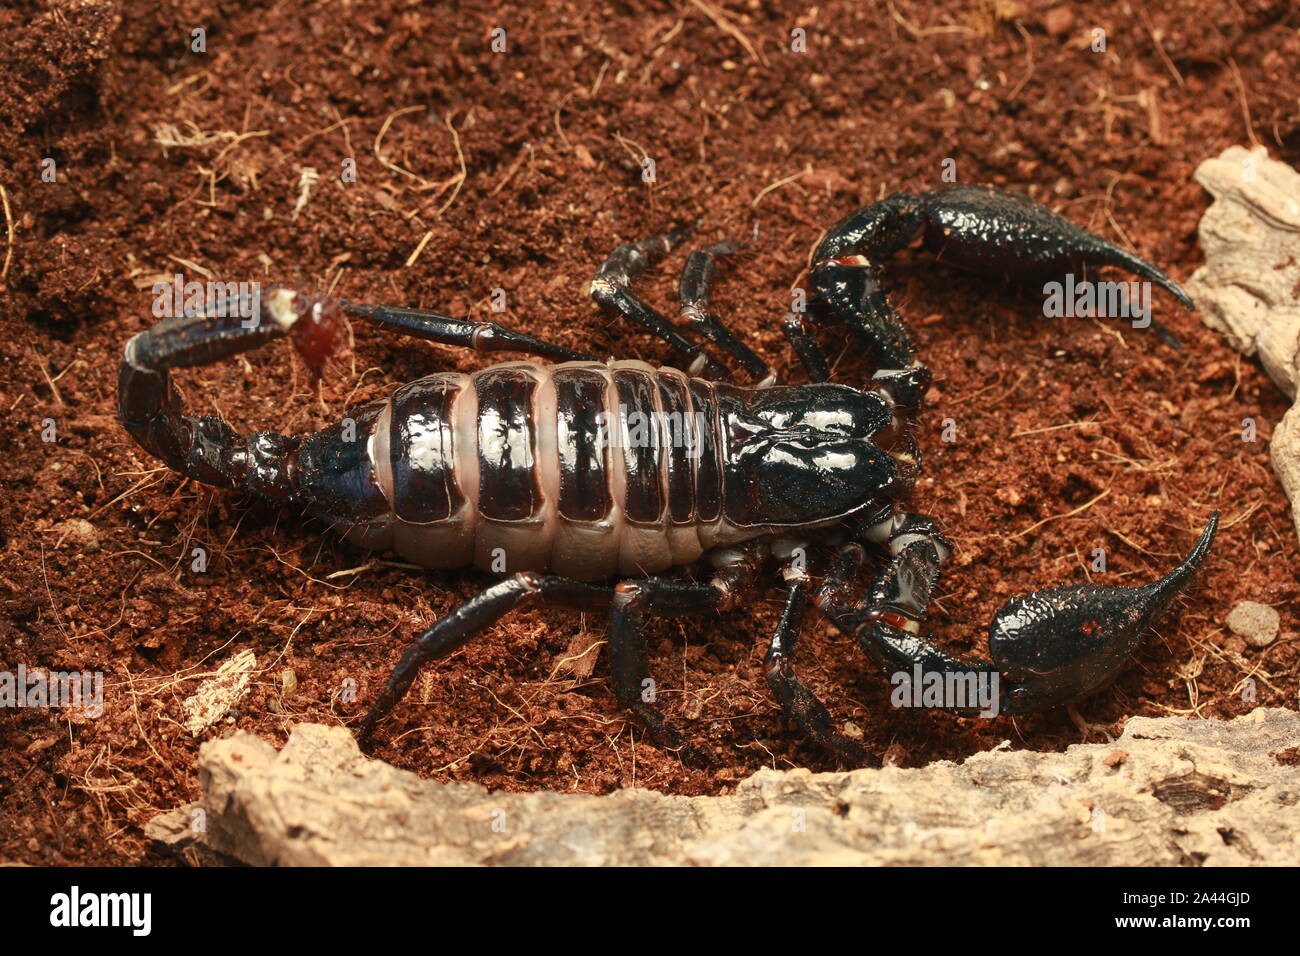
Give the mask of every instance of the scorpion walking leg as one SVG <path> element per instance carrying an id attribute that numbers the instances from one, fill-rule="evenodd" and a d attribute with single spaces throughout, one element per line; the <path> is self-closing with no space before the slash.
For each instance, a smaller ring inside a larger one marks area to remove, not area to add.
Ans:
<path id="1" fill-rule="evenodd" d="M 737 361 L 758 381 L 758 387 L 766 387 L 777 382 L 777 375 L 767 363 L 727 328 L 709 307 L 709 298 L 716 273 L 716 257 L 735 254 L 737 247 L 730 241 L 724 241 L 694 252 L 689 257 L 683 271 L 679 285 L 680 323 L 690 325 L 703 337 Z"/>
<path id="2" fill-rule="evenodd" d="M 616 588 L 611 612 L 609 635 L 610 668 L 615 695 L 643 724 L 655 742 L 666 749 L 679 750 L 684 746 L 681 735 L 655 705 L 655 684 L 649 675 L 647 646 L 644 635 L 644 617 L 649 606 L 658 611 L 701 611 L 716 607 L 720 598 L 712 586 L 661 578 L 647 578 L 620 583 Z"/>
<path id="3" fill-rule="evenodd" d="M 655 742 L 666 749 L 679 750 L 684 746 L 681 735 L 654 704 L 654 683 L 649 676 L 644 626 L 646 613 L 689 614 L 725 609 L 733 605 L 737 592 L 753 583 L 760 563 L 755 548 L 743 548 L 726 552 L 718 559 L 726 562 L 707 585 L 658 577 L 625 581 L 616 586 L 611 610 L 609 640 L 610 664 L 615 696 L 641 720 Z"/>
<path id="4" fill-rule="evenodd" d="M 638 323 L 686 358 L 683 370 L 689 374 L 715 378 L 725 375 L 725 371 L 677 330 L 666 317 L 636 296 L 630 289 L 631 283 L 645 272 L 651 262 L 677 246 L 685 237 L 687 230 L 679 229 L 674 231 L 617 247 L 598 269 L 590 288 L 590 294 L 596 302 Z"/>
<path id="5" fill-rule="evenodd" d="M 420 635 L 404 654 L 362 721 L 357 733 L 358 741 L 366 742 L 379 721 L 390 712 L 405 695 L 421 667 L 430 661 L 447 656 L 517 607 L 536 603 L 587 610 L 604 610 L 610 606 L 613 593 L 612 588 L 589 584 L 562 577 L 523 572 L 491 586 L 446 614 Z"/>
<path id="6" fill-rule="evenodd" d="M 863 745 L 837 731 L 831 714 L 822 702 L 795 673 L 793 663 L 805 611 L 809 580 L 805 571 L 791 563 L 784 572 L 789 588 L 783 614 L 771 640 L 765 659 L 766 677 L 774 696 L 787 715 L 792 718 L 810 739 L 830 751 L 859 764 L 872 757 Z"/>
<path id="7" fill-rule="evenodd" d="M 405 334 L 448 345 L 459 346 L 483 352 L 516 351 L 539 356 L 555 361 L 594 360 L 592 355 L 550 343 L 495 323 L 448 317 L 437 313 L 401 307 L 369 305 L 344 301 L 339 304 L 344 312 L 399 331 Z"/>
<path id="8" fill-rule="evenodd" d="M 831 374 L 825 353 L 816 339 L 806 318 L 799 313 L 792 313 L 783 321 L 782 330 L 803 366 L 810 382 L 819 383 L 830 381 Z"/>

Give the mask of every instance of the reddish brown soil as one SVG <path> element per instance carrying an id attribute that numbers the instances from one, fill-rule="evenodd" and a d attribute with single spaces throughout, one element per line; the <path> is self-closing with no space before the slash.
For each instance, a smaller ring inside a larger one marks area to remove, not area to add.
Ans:
<path id="1" fill-rule="evenodd" d="M 1200 160 L 1253 138 L 1293 165 L 1300 161 L 1294 65 L 1300 61 L 1300 15 L 1284 0 L 1194 0 L 1172 14 L 1125 2 L 1058 7 L 999 2 L 773 4 L 700 2 L 545 6 L 464 4 L 447 14 L 405 4 L 253 6 L 221 17 L 209 3 L 108 3 L 0 12 L 0 181 L 7 191 L 0 438 L 6 487 L 0 517 L 0 665 L 104 670 L 109 710 L 99 721 L 28 709 L 2 715 L 0 860 L 121 864 L 162 860 L 140 831 L 152 814 L 195 798 L 197 741 L 181 727 L 181 703 L 217 665 L 247 647 L 260 667 L 251 696 L 207 736 L 245 729 L 280 744 L 295 721 L 353 721 L 413 634 L 484 583 L 485 577 L 416 573 L 371 559 L 306 519 L 180 480 L 140 452 L 113 417 L 120 346 L 149 322 L 153 275 L 306 281 L 356 298 L 488 316 L 490 289 L 508 289 L 510 323 L 577 348 L 667 362 L 666 348 L 590 306 L 584 289 L 597 263 L 616 243 L 701 216 L 700 240 L 754 240 L 716 294 L 721 314 L 782 369 L 793 364 L 777 325 L 820 230 L 851 209 L 894 190 L 934 188 L 949 157 L 961 179 L 1021 189 L 1186 279 L 1200 260 L 1195 229 L 1208 200 L 1190 176 Z M 1266 444 L 1286 404 L 1266 377 L 1166 296 L 1156 310 L 1188 345 L 1178 353 L 1119 323 L 1042 319 L 1039 298 L 908 255 L 899 265 L 897 299 L 938 379 L 922 435 L 928 465 L 912 504 L 935 516 L 959 548 L 932 616 L 945 647 L 984 655 L 984 623 L 1008 595 L 1085 577 L 1092 548 L 1108 550 L 1111 582 L 1147 581 L 1172 565 L 1216 507 L 1225 527 L 1196 585 L 1117 684 L 1085 705 L 1083 715 L 1116 731 L 1130 715 L 1244 713 L 1238 682 L 1253 675 L 1260 703 L 1295 705 L 1297 540 Z M 760 663 L 780 595 L 768 588 L 732 614 L 655 625 L 651 657 L 666 709 L 714 762 L 694 769 L 645 742 L 607 690 L 603 660 L 581 679 L 564 663 L 603 622 L 563 612 L 520 612 L 425 677 L 382 730 L 379 757 L 436 779 L 476 780 L 492 788 L 604 792 L 630 783 L 682 794 L 722 792 L 761 766 L 833 768 L 786 723 L 768 695 Z M 349 404 L 436 369 L 483 364 L 473 356 L 356 327 L 356 349 L 328 371 L 318 401 L 303 366 L 284 345 L 178 378 L 192 407 L 222 412 L 241 427 L 305 432 L 336 418 Z M 1017 747 L 1062 748 L 1082 737 L 1064 712 L 988 722 L 889 707 L 886 684 L 845 637 L 816 622 L 808 630 L 801 672 L 884 759 L 908 765 L 964 756 L 1008 739 Z M 1262 653 L 1226 631 L 1223 618 L 1240 598 L 1280 607 L 1284 636 Z M 642 283 L 649 301 L 671 308 L 681 252 Z M 836 371 L 852 383 L 871 371 L 840 335 Z M 301 169 L 322 174 L 295 221 Z M 212 553 L 208 573 L 192 574 L 187 555 L 198 545 Z M 208 28 L 206 55 L 188 51 L 193 27 Z M 808 53 L 788 52 L 792 28 L 807 29 Z M 493 27 L 507 28 L 508 53 L 489 51 Z M 657 161 L 657 183 L 640 181 L 643 153 Z M 56 159 L 58 183 L 40 181 L 41 158 Z M 346 156 L 357 159 L 356 183 L 336 179 Z M 1108 52 L 1088 49 L 1093 27 L 1107 30 Z M 1259 421 L 1258 443 L 1239 439 L 1245 417 Z M 361 687 L 356 704 L 337 697 L 349 677 Z M 939 441 L 942 419 L 957 421 L 958 441 Z M 45 418 L 57 422 L 57 444 L 39 440 Z"/>

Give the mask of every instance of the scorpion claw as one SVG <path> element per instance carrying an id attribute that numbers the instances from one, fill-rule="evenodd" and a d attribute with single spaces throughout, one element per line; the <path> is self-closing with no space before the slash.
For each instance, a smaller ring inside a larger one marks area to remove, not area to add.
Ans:
<path id="1" fill-rule="evenodd" d="M 1146 260 L 1090 232 L 1028 198 L 984 186 L 964 185 L 937 190 L 920 198 L 925 245 L 945 259 L 959 264 L 984 269 L 1001 267 L 1009 272 L 1033 272 L 1058 275 L 1088 266 L 1109 265 L 1124 268 L 1161 286 L 1191 309 L 1195 303 L 1175 280 Z"/>
<path id="2" fill-rule="evenodd" d="M 1141 587 L 1077 585 L 1036 592 L 1009 600 L 997 614 L 989 628 L 990 653 L 1004 680 L 1004 710 L 1013 714 L 1049 708 L 1085 697 L 1111 681 L 1137 650 L 1146 629 L 1188 581 L 1208 551 L 1219 523 L 1216 511 L 1186 559 L 1165 577 Z"/>
<path id="3" fill-rule="evenodd" d="M 906 369 L 915 359 L 907 331 L 888 300 L 878 274 L 886 259 L 918 240 L 942 261 L 980 271 L 996 270 L 1021 276 L 1055 278 L 1084 274 L 1089 267 L 1116 266 L 1158 284 L 1191 309 L 1196 306 L 1178 282 L 1144 259 L 1088 231 L 1030 199 L 986 186 L 956 185 L 921 194 L 897 193 L 848 215 L 827 232 L 814 253 L 811 282 L 819 300 L 873 351 L 878 365 L 885 369 Z M 1174 349 L 1182 346 L 1169 331 L 1151 318 L 1149 302 L 1143 295 L 1143 324 Z"/>

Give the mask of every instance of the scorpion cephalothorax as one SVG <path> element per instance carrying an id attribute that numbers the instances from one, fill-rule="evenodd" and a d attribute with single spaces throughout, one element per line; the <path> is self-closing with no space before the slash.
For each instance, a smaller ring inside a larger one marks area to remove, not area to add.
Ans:
<path id="1" fill-rule="evenodd" d="M 631 292 L 632 280 L 685 237 L 682 230 L 618 247 L 598 270 L 590 291 L 598 302 L 647 328 L 682 355 L 684 371 L 633 361 L 601 360 L 500 326 L 410 309 L 328 301 L 280 287 L 260 297 L 252 316 L 226 302 L 161 322 L 128 341 L 120 373 L 118 415 L 142 447 L 183 475 L 280 503 L 298 503 L 344 527 L 349 538 L 371 548 L 390 549 L 427 567 L 475 566 L 510 574 L 435 622 L 406 652 L 359 727 L 363 739 L 402 698 L 422 664 L 450 653 L 515 607 L 535 602 L 609 613 L 609 667 L 615 692 L 664 747 L 680 748 L 682 739 L 647 694 L 646 614 L 699 612 L 730 606 L 771 560 L 782 564 L 788 599 L 767 655 L 767 678 L 780 705 L 817 743 L 858 760 L 868 756 L 860 744 L 838 732 L 829 713 L 792 669 L 810 581 L 806 549 L 816 542 L 838 547 L 816 594 L 816 606 L 887 672 L 995 678 L 994 710 L 1019 713 L 1071 702 L 1100 689 L 1128 663 L 1151 621 L 1183 587 L 1210 547 L 1218 522 L 1214 513 L 1187 558 L 1165 578 L 1144 587 L 1071 586 L 1009 600 L 990 625 L 991 663 L 953 659 L 923 637 L 921 625 L 950 546 L 930 519 L 901 508 L 920 465 L 912 433 L 929 379 L 882 287 L 879 267 L 891 254 L 918 240 L 948 261 L 1020 274 L 1060 274 L 1108 264 L 1128 268 L 1192 304 L 1178 285 L 1158 269 L 1026 199 L 983 187 L 953 187 L 917 196 L 899 193 L 846 217 L 825 235 L 814 255 L 808 313 L 789 316 L 783 328 L 810 381 L 792 386 L 724 326 L 708 306 L 716 259 L 736 250 L 724 242 L 691 254 L 682 275 L 680 323 L 674 324 Z M 287 335 L 314 368 L 332 351 L 337 310 L 420 337 L 483 351 L 518 351 L 555 362 L 508 362 L 470 374 L 434 373 L 350 412 L 339 424 L 303 439 L 264 431 L 242 438 L 219 418 L 186 415 L 168 370 L 208 364 Z M 872 353 L 878 370 L 864 388 L 832 383 L 814 325 L 839 322 Z M 683 330 L 692 331 L 740 364 L 758 384 L 738 387 Z M 869 545 L 885 550 L 888 561 L 860 600 L 850 589 Z M 664 573 L 704 560 L 714 569 L 708 581 Z M 972 701 L 944 701 L 949 710 L 974 711 Z"/>

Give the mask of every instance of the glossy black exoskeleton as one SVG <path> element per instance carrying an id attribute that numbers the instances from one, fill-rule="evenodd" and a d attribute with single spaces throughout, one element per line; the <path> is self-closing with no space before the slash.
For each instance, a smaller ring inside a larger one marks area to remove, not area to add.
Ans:
<path id="1" fill-rule="evenodd" d="M 809 548 L 834 547 L 834 558 L 816 591 L 816 607 L 887 673 L 991 690 L 978 701 L 940 697 L 935 707 L 1022 713 L 1069 703 L 1099 690 L 1128 664 L 1150 623 L 1185 585 L 1210 548 L 1218 522 L 1214 513 L 1185 561 L 1163 579 L 1143 587 L 1070 586 L 1009 600 L 989 627 L 991 662 L 954 659 L 924 637 L 922 624 L 950 546 L 930 519 L 902 507 L 921 467 L 914 434 L 929 378 L 882 286 L 881 265 L 903 247 L 919 241 L 945 261 L 1033 277 L 1118 265 L 1156 283 L 1190 306 L 1184 291 L 1159 269 L 1034 203 L 987 187 L 954 187 L 920 195 L 897 194 L 853 213 L 827 232 L 813 258 L 809 315 L 791 315 L 782 327 L 810 382 L 784 385 L 770 366 L 728 330 L 708 306 L 717 259 L 736 250 L 725 242 L 692 253 L 682 273 L 679 322 L 674 324 L 631 292 L 632 281 L 686 235 L 679 230 L 617 248 L 599 269 L 590 289 L 596 302 L 642 325 L 679 352 L 683 371 L 593 357 L 495 325 L 404 308 L 338 302 L 345 313 L 433 341 L 486 351 L 517 350 L 562 364 L 506 363 L 470 374 L 436 373 L 352 412 L 336 426 L 302 439 L 266 431 L 242 438 L 219 418 L 187 415 L 169 378 L 170 369 L 206 364 L 287 336 L 315 369 L 334 347 L 334 304 L 280 287 L 262 297 L 251 322 L 228 316 L 225 303 L 155 325 L 128 341 L 119 376 L 119 417 L 141 446 L 183 475 L 323 514 L 361 544 L 395 550 L 432 568 L 467 565 L 496 570 L 500 553 L 508 576 L 436 621 L 405 653 L 358 728 L 362 739 L 401 700 L 422 664 L 450 653 L 515 607 L 540 602 L 609 614 L 608 668 L 616 695 L 665 747 L 680 748 L 683 740 L 645 689 L 650 685 L 644 629 L 647 614 L 692 613 L 732 606 L 770 560 L 780 562 L 788 589 L 785 609 L 766 655 L 766 674 L 775 698 L 812 741 L 857 761 L 871 756 L 846 735 L 793 669 L 798 633 L 812 585 Z M 878 371 L 861 386 L 833 384 L 815 326 L 836 323 L 874 357 Z M 717 381 L 726 373 L 686 331 L 727 354 L 756 380 L 750 388 Z M 884 565 L 860 599 L 850 592 L 868 546 L 883 551 Z M 707 581 L 668 573 L 704 558 L 714 569 Z"/>

